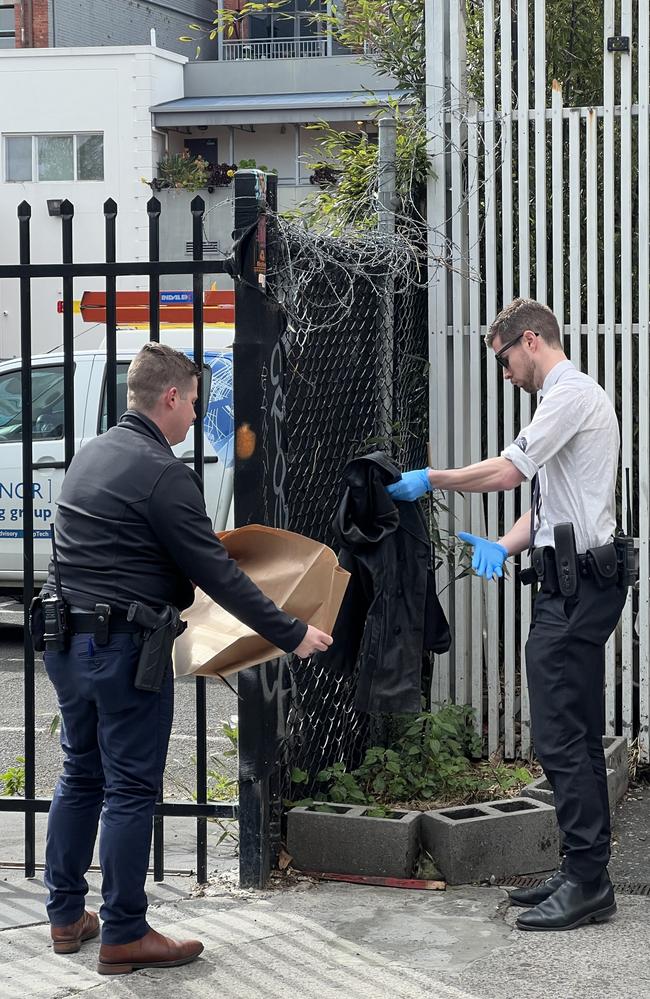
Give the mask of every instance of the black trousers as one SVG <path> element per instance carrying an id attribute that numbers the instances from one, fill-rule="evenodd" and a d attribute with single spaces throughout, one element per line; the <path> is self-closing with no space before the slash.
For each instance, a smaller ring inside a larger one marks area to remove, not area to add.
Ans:
<path id="1" fill-rule="evenodd" d="M 135 689 L 133 683 L 140 651 L 131 634 L 113 634 L 107 646 L 95 647 L 89 634 L 74 635 L 67 652 L 45 652 L 45 668 L 55 687 L 61 714 L 61 743 L 64 754 L 64 771 L 57 785 L 49 813 L 44 881 L 49 893 L 47 904 L 49 920 L 55 926 L 70 925 L 83 914 L 88 885 L 85 876 L 91 863 L 101 813 L 99 856 L 102 873 L 102 941 L 113 946 L 141 939 L 148 931 L 145 885 L 150 852 L 155 802 L 161 786 L 172 722 L 174 693 L 171 663 L 159 694 Z"/>
<path id="2" fill-rule="evenodd" d="M 628 591 L 617 585 L 600 591 L 592 579 L 581 578 L 578 596 L 567 599 L 558 594 L 539 593 L 535 600 L 531 627 L 526 646 L 527 677 L 530 701 L 532 733 L 536 754 L 553 789 L 558 821 L 562 835 L 566 871 L 579 881 L 596 879 L 609 862 L 611 837 L 605 761 L 603 747 L 605 643 L 617 625 Z"/>

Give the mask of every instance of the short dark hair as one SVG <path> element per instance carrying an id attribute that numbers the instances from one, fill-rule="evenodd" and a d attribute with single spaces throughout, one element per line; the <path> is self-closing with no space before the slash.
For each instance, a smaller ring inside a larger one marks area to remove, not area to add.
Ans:
<path id="1" fill-rule="evenodd" d="M 183 353 L 163 344 L 151 342 L 144 345 L 129 365 L 127 376 L 127 405 L 129 409 L 135 409 L 147 412 L 153 410 L 162 393 L 172 386 L 176 386 L 182 394 L 191 389 L 191 380 L 200 376 L 200 368 Z"/>
<path id="2" fill-rule="evenodd" d="M 550 308 L 532 299 L 522 298 L 516 298 L 500 312 L 491 325 L 485 337 L 486 346 L 491 347 L 495 336 L 499 337 L 502 345 L 512 341 L 526 330 L 530 329 L 543 339 L 551 347 L 562 348 L 562 343 L 558 322 Z"/>

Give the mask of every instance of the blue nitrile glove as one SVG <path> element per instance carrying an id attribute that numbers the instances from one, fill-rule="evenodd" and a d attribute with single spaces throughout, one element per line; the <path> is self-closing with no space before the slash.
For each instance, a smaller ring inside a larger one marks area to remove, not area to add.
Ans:
<path id="1" fill-rule="evenodd" d="M 404 472 L 399 481 L 387 486 L 387 491 L 395 501 L 414 501 L 425 495 L 431 488 L 428 476 L 428 468 Z"/>
<path id="2" fill-rule="evenodd" d="M 499 543 L 465 532 L 458 532 L 458 538 L 474 547 L 472 566 L 477 575 L 490 579 L 503 576 L 503 565 L 508 555 L 507 549 Z"/>

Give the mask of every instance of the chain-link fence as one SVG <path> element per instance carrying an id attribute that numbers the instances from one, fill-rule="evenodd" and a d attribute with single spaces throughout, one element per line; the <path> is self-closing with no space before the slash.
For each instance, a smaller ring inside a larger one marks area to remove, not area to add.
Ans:
<path id="1" fill-rule="evenodd" d="M 374 242 L 366 236 L 356 241 L 312 237 L 312 248 L 305 244 L 305 236 L 284 230 L 279 264 L 271 280 L 272 296 L 284 304 L 288 322 L 282 341 L 285 354 L 285 398 L 284 431 L 286 435 L 288 524 L 291 529 L 335 547 L 331 523 L 339 501 L 343 468 L 352 457 L 374 450 L 385 450 L 403 470 L 427 464 L 428 371 L 427 344 L 427 295 L 415 255 L 400 255 L 400 276 L 396 280 L 394 255 L 382 251 L 381 236 Z M 309 784 L 300 787 L 298 798 L 318 790 L 313 780 L 321 769 L 341 760 L 351 769 L 359 764 L 369 740 L 380 741 L 385 724 L 354 709 L 357 673 L 342 677 L 313 661 L 292 660 L 286 739 L 281 746 L 279 800 L 292 797 L 291 774 L 294 766 L 310 774 Z"/>

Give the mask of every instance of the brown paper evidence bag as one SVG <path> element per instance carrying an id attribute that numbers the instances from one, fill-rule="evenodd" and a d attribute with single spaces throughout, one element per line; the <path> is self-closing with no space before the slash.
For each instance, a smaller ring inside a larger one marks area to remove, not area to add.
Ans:
<path id="1" fill-rule="evenodd" d="M 229 554 L 260 589 L 288 614 L 331 634 L 350 576 L 348 572 L 339 566 L 335 553 L 325 545 L 295 533 L 259 525 L 248 526 L 217 534 Z M 231 615 L 197 587 L 194 602 L 181 616 L 189 626 L 175 642 L 173 655 L 175 676 L 192 674 L 225 676 L 245 668 L 256 665 L 285 654 Z"/>

